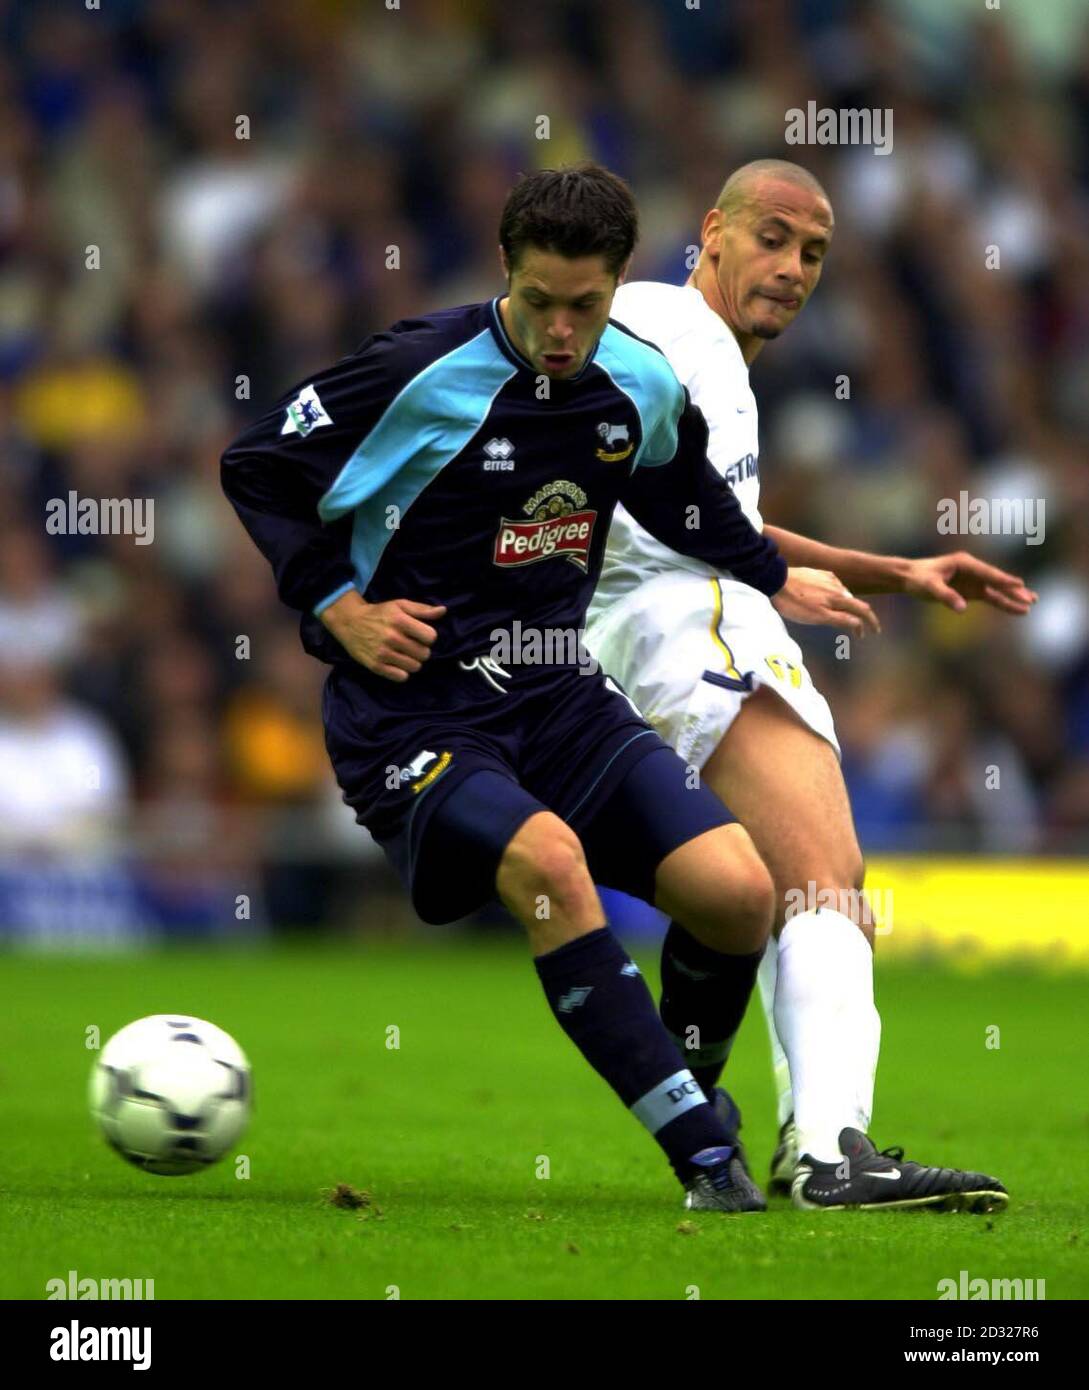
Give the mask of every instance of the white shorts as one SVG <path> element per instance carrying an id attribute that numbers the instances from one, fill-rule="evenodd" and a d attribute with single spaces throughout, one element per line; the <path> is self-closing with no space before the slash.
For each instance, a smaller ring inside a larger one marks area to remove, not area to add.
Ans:
<path id="1" fill-rule="evenodd" d="M 656 575 L 619 600 L 592 609 L 586 632 L 586 646 L 605 671 L 617 680 L 658 733 L 690 765 L 702 768 L 737 716 L 745 699 L 762 685 L 774 690 L 811 730 L 840 752 L 830 708 L 811 680 L 800 649 L 766 595 L 740 582 L 681 572 Z"/>

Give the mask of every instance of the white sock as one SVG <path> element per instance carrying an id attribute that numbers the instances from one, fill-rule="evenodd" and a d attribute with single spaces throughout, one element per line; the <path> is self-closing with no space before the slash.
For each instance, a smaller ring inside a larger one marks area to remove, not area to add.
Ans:
<path id="1" fill-rule="evenodd" d="M 789 1061 L 800 1150 L 823 1162 L 840 1162 L 839 1133 L 845 1126 L 868 1132 L 880 1039 L 880 1019 L 873 1001 L 873 958 L 870 946 L 857 926 L 838 911 L 822 908 L 799 914 L 786 923 L 778 942 L 778 973 L 774 1011 L 775 1027 Z"/>
<path id="2" fill-rule="evenodd" d="M 794 1110 L 789 1063 L 776 1030 L 774 1012 L 775 993 L 777 980 L 778 944 L 774 938 L 770 938 L 758 974 L 758 982 L 768 1030 L 774 1079 L 777 1094 L 778 1122 L 781 1127 L 791 1115 Z"/>

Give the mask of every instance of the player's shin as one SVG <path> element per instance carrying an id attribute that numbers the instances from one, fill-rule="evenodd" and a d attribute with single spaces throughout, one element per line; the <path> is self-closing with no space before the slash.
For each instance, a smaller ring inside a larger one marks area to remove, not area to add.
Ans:
<path id="1" fill-rule="evenodd" d="M 709 1100 L 712 1096 L 745 1013 L 763 951 L 747 955 L 724 954 L 703 944 L 677 922 L 672 922 L 663 941 L 661 963 L 662 993 L 660 1011 L 662 1020 Z"/>
<path id="2" fill-rule="evenodd" d="M 880 1038 L 880 1021 L 873 1000 L 873 954 L 859 927 L 843 914 L 829 909 L 814 909 L 791 918 L 784 927 L 778 942 L 778 972 L 774 1012 L 776 1029 L 789 1061 L 799 1150 L 827 1163 L 839 1161 L 839 1133 L 847 1126 L 865 1134 L 869 1127 Z"/>
<path id="3" fill-rule="evenodd" d="M 793 1113 L 794 1108 L 789 1063 L 775 1026 L 775 994 L 778 975 L 778 943 L 773 936 L 769 941 L 758 971 L 758 984 L 768 1031 L 774 1080 L 776 1090 L 778 1123 L 782 1127 Z"/>
<path id="4" fill-rule="evenodd" d="M 535 965 L 555 1018 L 589 1063 L 658 1141 L 683 1184 L 689 1182 L 702 1169 L 695 1157 L 728 1145 L 729 1136 L 658 1017 L 652 996 L 636 966 L 607 927 L 601 927 L 536 958 Z"/>

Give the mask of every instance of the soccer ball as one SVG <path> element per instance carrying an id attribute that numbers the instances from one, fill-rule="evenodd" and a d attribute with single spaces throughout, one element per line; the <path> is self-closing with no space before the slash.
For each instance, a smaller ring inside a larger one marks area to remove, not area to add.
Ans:
<path id="1" fill-rule="evenodd" d="M 129 1024 L 109 1039 L 95 1064 L 90 1079 L 90 1107 L 108 1143 L 128 1161 L 150 1173 L 171 1176 L 187 1174 L 214 1163 L 232 1147 L 247 1126 L 251 1104 L 250 1065 L 237 1043 L 224 1031 L 207 1022 L 183 1015 L 164 1014 L 147 1017 Z"/>

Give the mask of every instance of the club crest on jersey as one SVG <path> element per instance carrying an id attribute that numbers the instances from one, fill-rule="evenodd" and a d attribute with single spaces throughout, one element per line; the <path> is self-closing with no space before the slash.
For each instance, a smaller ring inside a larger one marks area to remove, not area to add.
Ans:
<path id="1" fill-rule="evenodd" d="M 600 461 L 611 462 L 621 461 L 629 457 L 635 445 L 630 439 L 628 425 L 613 425 L 603 422 L 596 426 L 596 432 L 603 442 L 596 451 L 596 456 Z"/>
<path id="2" fill-rule="evenodd" d="M 412 794 L 418 794 L 433 782 L 445 771 L 452 761 L 452 752 L 444 751 L 441 756 L 430 750 L 424 750 L 409 764 L 400 770 L 399 779 L 402 785 L 411 783 Z M 425 774 L 423 769 L 434 763 Z"/>
<path id="3" fill-rule="evenodd" d="M 301 437 L 305 437 L 317 427 L 333 424 L 331 418 L 325 410 L 313 385 L 307 385 L 287 407 L 281 435 L 297 434 Z"/>
<path id="4" fill-rule="evenodd" d="M 567 559 L 584 571 L 588 570 L 590 545 L 597 511 L 587 508 L 587 495 L 577 484 L 564 480 L 558 480 L 545 485 L 529 498 L 522 510 L 531 520 L 525 521 L 501 518 L 492 560 L 499 566 L 522 566 L 559 555 Z"/>

